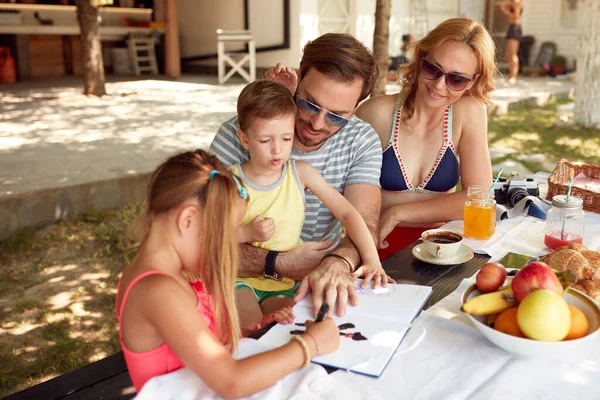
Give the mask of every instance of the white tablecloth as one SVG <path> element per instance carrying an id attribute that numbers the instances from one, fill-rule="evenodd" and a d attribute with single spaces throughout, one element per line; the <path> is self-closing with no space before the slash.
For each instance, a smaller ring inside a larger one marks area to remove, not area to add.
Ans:
<path id="1" fill-rule="evenodd" d="M 503 257 L 506 253 L 511 252 L 526 254 L 533 256 L 541 256 L 550 252 L 543 243 L 544 237 L 545 221 L 529 216 L 522 216 L 498 222 L 495 233 L 489 240 L 476 240 L 465 238 L 463 243 L 477 253 L 486 253 L 492 257 L 492 261 L 496 261 Z M 583 244 L 591 250 L 600 251 L 600 214 L 585 212 L 585 228 Z M 439 229 L 447 229 L 463 235 L 464 229 L 463 220 L 449 222 Z"/>
<path id="2" fill-rule="evenodd" d="M 253 399 L 321 399 L 325 400 L 382 399 L 507 399 L 513 400 L 550 399 L 600 399 L 600 335 L 594 344 L 583 349 L 569 361 L 551 362 L 545 359 L 530 359 L 514 356 L 495 346 L 474 328 L 469 320 L 460 310 L 461 293 L 474 282 L 474 276 L 464 280 L 455 291 L 419 316 L 381 377 L 377 379 L 338 370 L 328 375 L 322 367 L 312 364 L 308 370 L 295 372 L 272 387 L 251 397 Z M 509 251 L 533 255 L 542 255 L 548 252 L 543 245 L 543 222 L 531 217 L 520 217 L 499 223 L 495 236 L 487 241 L 465 241 L 475 251 L 489 253 L 496 261 Z M 186 368 L 173 373 L 151 379 L 137 398 L 142 400 L 165 399 L 216 399 L 214 395 L 193 372 Z M 586 212 L 586 228 L 584 243 L 589 249 L 600 250 L 600 215 Z M 241 342 L 241 357 L 267 350 L 264 344 L 247 339 Z M 462 221 L 453 221 L 444 227 L 462 233 Z"/>

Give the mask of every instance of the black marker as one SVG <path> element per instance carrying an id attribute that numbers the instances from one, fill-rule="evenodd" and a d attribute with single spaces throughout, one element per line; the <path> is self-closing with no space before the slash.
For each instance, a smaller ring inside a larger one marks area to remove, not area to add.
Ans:
<path id="1" fill-rule="evenodd" d="M 329 307 L 327 303 L 323 303 L 318 312 L 315 322 L 322 322 L 328 313 L 329 309 Z"/>

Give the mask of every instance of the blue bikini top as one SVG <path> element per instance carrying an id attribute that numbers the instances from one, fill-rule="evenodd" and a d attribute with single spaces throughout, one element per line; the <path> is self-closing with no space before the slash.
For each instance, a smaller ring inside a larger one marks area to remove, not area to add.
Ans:
<path id="1" fill-rule="evenodd" d="M 402 112 L 401 99 L 399 95 L 394 114 L 394 121 L 389 142 L 383 152 L 382 168 L 380 179 L 380 184 L 383 190 L 398 192 L 413 192 L 430 194 L 446 192 L 455 187 L 460 179 L 460 171 L 458 158 L 452 140 L 452 104 L 445 110 L 443 120 L 443 142 L 433 167 L 425 178 L 418 186 L 414 187 L 408 178 L 398 146 L 398 138 Z"/>

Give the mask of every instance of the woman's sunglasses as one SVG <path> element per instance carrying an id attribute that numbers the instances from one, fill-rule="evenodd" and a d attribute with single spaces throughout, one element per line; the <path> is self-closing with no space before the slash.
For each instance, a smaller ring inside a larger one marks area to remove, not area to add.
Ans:
<path id="1" fill-rule="evenodd" d="M 326 122 L 335 127 L 341 128 L 347 124 L 349 120 L 343 117 L 329 111 L 315 104 L 303 99 L 299 99 L 296 95 L 296 103 L 299 110 L 305 114 L 313 116 L 318 115 L 321 111 L 325 112 L 325 118 Z"/>
<path id="2" fill-rule="evenodd" d="M 451 90 L 456 91 L 460 91 L 466 88 L 469 83 L 474 78 L 469 78 L 465 76 L 461 75 L 457 73 L 446 73 L 438 66 L 423 58 L 421 68 L 421 73 L 426 79 L 431 80 L 438 80 L 441 76 L 445 76 L 445 82 L 447 87 Z"/>

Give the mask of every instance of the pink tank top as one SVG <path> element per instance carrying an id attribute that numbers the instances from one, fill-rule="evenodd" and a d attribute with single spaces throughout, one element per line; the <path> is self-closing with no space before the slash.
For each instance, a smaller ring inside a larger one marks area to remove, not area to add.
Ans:
<path id="1" fill-rule="evenodd" d="M 184 364 L 166 342 L 154 349 L 146 352 L 134 352 L 126 348 L 122 338 L 121 316 L 130 291 L 133 286 L 144 277 L 154 274 L 163 274 L 163 272 L 156 270 L 152 270 L 139 275 L 131 281 L 124 294 L 120 309 L 116 309 L 119 326 L 119 334 L 120 342 L 131 379 L 138 393 L 144 384 L 151 378 L 155 376 L 159 376 L 183 368 Z M 213 303 L 204 286 L 200 281 L 194 283 L 190 283 L 195 292 L 198 299 L 196 309 L 202 316 L 209 329 L 217 336 L 217 331 L 215 321 Z M 117 294 L 116 304 L 118 305 L 118 292 Z M 121 283 L 119 279 L 119 288 Z"/>

